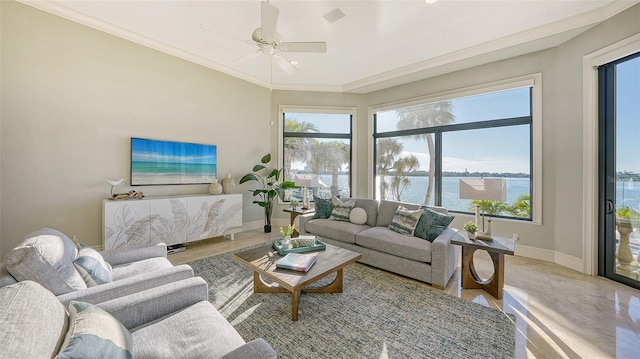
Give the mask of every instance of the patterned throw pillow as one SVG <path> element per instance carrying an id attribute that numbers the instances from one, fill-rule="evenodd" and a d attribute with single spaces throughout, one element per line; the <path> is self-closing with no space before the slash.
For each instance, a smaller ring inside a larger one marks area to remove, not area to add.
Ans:
<path id="1" fill-rule="evenodd" d="M 403 206 L 399 206 L 388 228 L 401 234 L 408 236 L 412 236 L 419 220 L 423 212 L 422 210 L 409 210 Z"/>
<path id="2" fill-rule="evenodd" d="M 72 301 L 69 306 L 69 328 L 66 334 L 61 350 L 55 359 L 88 358 L 95 357 L 98 352 L 101 358 L 122 359 L 132 359 L 132 342 L 131 333 L 116 319 L 108 313 L 94 305 L 81 302 Z"/>
<path id="3" fill-rule="evenodd" d="M 333 209 L 333 205 L 331 199 L 326 199 L 318 197 L 314 195 L 314 205 L 315 213 L 314 218 L 319 219 L 325 219 L 329 218 L 331 214 Z"/>
<path id="4" fill-rule="evenodd" d="M 421 209 L 423 212 L 416 226 L 414 234 L 417 237 L 433 242 L 449 225 L 454 218 L 453 216 L 449 216 L 432 210 L 426 207 L 422 206 Z"/>
<path id="5" fill-rule="evenodd" d="M 333 197 L 332 199 L 333 209 L 329 218 L 330 220 L 343 221 L 349 222 L 350 212 L 355 206 L 355 200 L 351 200 L 346 202 L 342 202 L 339 198 Z"/>
<path id="6" fill-rule="evenodd" d="M 112 266 L 104 260 L 100 253 L 91 247 L 80 242 L 78 245 L 80 249 L 77 258 L 72 262 L 89 288 L 91 287 L 111 282 L 112 280 Z"/>

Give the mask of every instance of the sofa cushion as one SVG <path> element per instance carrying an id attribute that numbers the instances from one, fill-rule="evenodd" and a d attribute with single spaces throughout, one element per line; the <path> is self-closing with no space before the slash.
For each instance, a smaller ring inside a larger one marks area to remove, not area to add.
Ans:
<path id="1" fill-rule="evenodd" d="M 104 261 L 103 257 L 99 252 L 87 245 L 79 242 L 79 248 L 78 257 L 73 262 L 74 265 L 89 288 L 90 287 L 107 283 L 112 282 L 112 268 L 110 264 Z"/>
<path id="2" fill-rule="evenodd" d="M 362 208 L 358 207 L 354 207 L 349 214 L 349 220 L 351 223 L 358 224 L 365 224 L 367 220 L 367 212 Z"/>
<path id="3" fill-rule="evenodd" d="M 387 227 L 390 225 L 397 210 L 398 206 L 402 205 L 410 210 L 415 210 L 420 208 L 420 206 L 416 204 L 411 204 L 399 202 L 385 200 L 381 200 L 379 206 L 377 218 L 376 226 Z"/>
<path id="4" fill-rule="evenodd" d="M 438 211 L 437 208 L 430 208 L 422 205 L 422 214 L 415 229 L 414 236 L 433 242 L 448 226 L 454 218 L 453 216 L 447 216 L 448 212 L 442 214 L 442 210 Z"/>
<path id="5" fill-rule="evenodd" d="M 64 307 L 52 293 L 33 281 L 24 281 L 0 288 L 0 322 L 2 326 L 0 333 L 0 357 L 7 358 L 50 358 L 58 352 L 67 330 L 67 315 Z"/>
<path id="6" fill-rule="evenodd" d="M 329 238 L 346 243 L 355 243 L 355 234 L 369 228 L 370 226 L 354 224 L 349 222 L 335 221 L 328 219 L 312 219 L 306 223 L 305 230 L 310 233 L 316 235 Z"/>
<path id="7" fill-rule="evenodd" d="M 337 221 L 349 221 L 349 216 L 351 211 L 355 205 L 355 200 L 351 200 L 344 202 L 336 197 L 332 198 L 333 209 L 329 218 L 329 219 Z"/>
<path id="8" fill-rule="evenodd" d="M 69 328 L 60 352 L 55 359 L 91 358 L 96 356 L 99 352 L 99 356 L 103 358 L 122 359 L 128 359 L 132 358 L 132 338 L 130 332 L 116 319 L 108 313 L 96 306 L 91 304 L 80 302 L 72 301 L 69 306 Z"/>
<path id="9" fill-rule="evenodd" d="M 333 209 L 333 205 L 331 199 L 326 199 L 318 197 L 314 195 L 314 207 L 315 211 L 314 218 L 318 218 L 325 219 L 329 218 L 331 214 Z"/>
<path id="10" fill-rule="evenodd" d="M 18 281 L 31 280 L 37 282 L 56 295 L 62 294 L 77 290 L 86 289 L 87 285 L 75 268 L 73 264 L 78 252 L 76 245 L 64 234 L 54 229 L 44 228 L 28 235 L 19 245 L 8 252 L 5 259 L 8 272 Z"/>
<path id="11" fill-rule="evenodd" d="M 377 221 L 378 209 L 379 204 L 377 200 L 373 199 L 359 198 L 346 198 L 342 201 L 355 200 L 355 207 L 364 209 L 367 214 L 367 218 L 365 223 L 369 226 L 375 226 Z"/>
<path id="12" fill-rule="evenodd" d="M 372 227 L 361 232 L 356 235 L 356 244 L 361 246 L 381 252 L 408 259 L 427 263 L 431 263 L 432 243 L 416 237 L 403 235 L 384 227 Z"/>
<path id="13" fill-rule="evenodd" d="M 112 271 L 112 277 L 114 281 L 135 276 L 138 275 L 163 269 L 174 267 L 167 258 L 161 257 L 155 257 L 134 262 L 113 266 Z"/>
<path id="14" fill-rule="evenodd" d="M 246 343 L 233 327 L 210 303 L 203 301 L 138 328 L 131 329 L 134 346 L 134 355 L 135 359 L 176 358 L 218 358 Z"/>
<path id="15" fill-rule="evenodd" d="M 413 235 L 417 223 L 423 213 L 423 210 L 407 210 L 404 206 L 400 205 L 397 209 L 391 223 L 388 228 L 398 233 L 409 236 Z"/>

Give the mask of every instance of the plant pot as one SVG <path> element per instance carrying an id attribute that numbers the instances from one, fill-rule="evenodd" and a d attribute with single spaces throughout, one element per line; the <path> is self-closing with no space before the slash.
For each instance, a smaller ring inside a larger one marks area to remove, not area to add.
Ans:
<path id="1" fill-rule="evenodd" d="M 270 225 L 264 225 L 264 233 L 271 233 L 272 226 Z"/>
<path id="2" fill-rule="evenodd" d="M 470 239 L 475 239 L 476 237 L 476 233 L 474 232 L 467 232 L 469 240 Z"/>

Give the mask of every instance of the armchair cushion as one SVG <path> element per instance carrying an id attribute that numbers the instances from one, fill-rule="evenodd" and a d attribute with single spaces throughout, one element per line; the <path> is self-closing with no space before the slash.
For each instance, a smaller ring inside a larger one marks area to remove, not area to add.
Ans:
<path id="1" fill-rule="evenodd" d="M 53 354 L 58 352 L 67 331 L 67 314 L 64 307 L 52 293 L 33 281 L 23 281 L 4 287 L 0 288 L 0 322 L 2 326 L 0 333 L 0 356 L 8 358 L 50 358 Z"/>
<path id="2" fill-rule="evenodd" d="M 94 357 L 98 352 L 102 358 L 124 359 L 128 359 L 132 358 L 132 342 L 131 333 L 116 319 L 108 313 L 94 305 L 82 302 L 77 302 L 73 301 L 69 306 L 69 328 L 60 352 L 55 359 L 62 359 L 85 358 Z"/>
<path id="3" fill-rule="evenodd" d="M 184 309 L 161 318 L 140 328 L 133 328 L 132 333 L 134 344 L 134 357 L 142 359 L 169 358 L 217 358 L 246 343 L 231 325 L 209 302 L 201 301 Z"/>
<path id="4" fill-rule="evenodd" d="M 112 281 L 112 268 L 110 264 L 105 261 L 98 251 L 83 243 L 79 243 L 79 248 L 78 257 L 72 262 L 84 280 L 88 287 L 104 284 Z"/>
<path id="5" fill-rule="evenodd" d="M 27 235 L 21 244 L 9 251 L 6 256 L 6 266 L 9 273 L 18 281 L 32 280 L 38 283 L 56 295 L 87 288 L 86 284 L 75 268 L 73 264 L 78 252 L 76 245 L 65 234 L 53 229 L 45 228 Z"/>
<path id="6" fill-rule="evenodd" d="M 167 258 L 161 257 L 154 257 L 129 263 L 117 265 L 112 267 L 112 272 L 113 280 L 116 281 L 146 273 L 153 272 L 173 267 L 172 263 Z"/>

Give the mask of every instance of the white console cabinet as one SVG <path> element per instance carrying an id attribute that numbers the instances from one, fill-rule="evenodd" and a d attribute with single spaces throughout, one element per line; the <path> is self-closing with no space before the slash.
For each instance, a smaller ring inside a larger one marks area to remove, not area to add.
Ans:
<path id="1" fill-rule="evenodd" d="M 164 242 L 168 245 L 172 245 L 230 234 L 233 240 L 233 234 L 242 231 L 242 194 L 224 194 L 222 195 L 200 195 L 173 197 L 165 197 L 145 198 L 138 200 L 103 200 L 103 243 L 106 250 L 124 247 L 133 247 L 147 244 Z"/>

